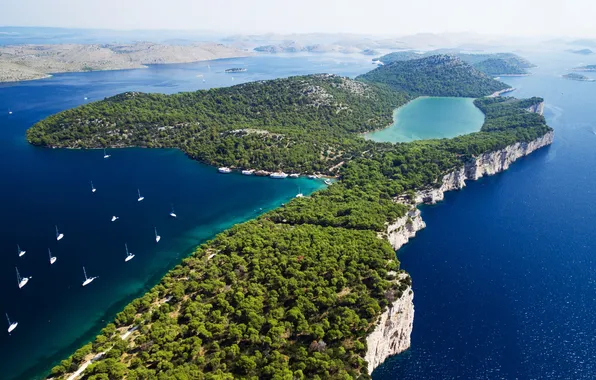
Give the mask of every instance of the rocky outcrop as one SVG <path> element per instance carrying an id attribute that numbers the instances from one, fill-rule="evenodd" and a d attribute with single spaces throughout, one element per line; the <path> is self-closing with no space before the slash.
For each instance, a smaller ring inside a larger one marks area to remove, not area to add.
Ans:
<path id="1" fill-rule="evenodd" d="M 544 109 L 544 102 L 540 102 L 538 103 L 533 105 L 526 109 L 527 111 L 540 114 L 541 115 L 543 115 Z"/>
<path id="2" fill-rule="evenodd" d="M 367 345 L 368 349 L 364 359 L 368 362 L 368 370 L 369 374 L 387 358 L 400 353 L 406 350 L 410 347 L 410 337 L 413 325 L 414 313 L 413 297 L 414 293 L 409 285 L 399 298 L 390 304 L 387 311 L 381 315 L 373 332 L 367 338 Z M 408 274 L 401 274 L 398 280 L 403 280 Z"/>
<path id="3" fill-rule="evenodd" d="M 398 219 L 387 227 L 386 237 L 392 246 L 394 250 L 397 250 L 409 241 L 409 239 L 415 236 L 416 232 L 426 227 L 424 222 L 421 217 L 419 209 L 413 208 L 404 216 Z"/>
<path id="4" fill-rule="evenodd" d="M 518 159 L 552 143 L 555 133 L 551 131 L 537 139 L 529 142 L 516 143 L 499 150 L 483 154 L 466 163 L 461 167 L 454 170 L 443 177 L 440 187 L 422 190 L 416 193 L 416 204 L 422 203 L 433 204 L 442 200 L 446 191 L 462 189 L 466 185 L 465 180 L 476 180 L 486 175 L 493 175 L 508 169 L 510 165 Z M 409 286 L 401 297 L 392 304 L 380 317 L 376 328 L 367 338 L 368 349 L 365 358 L 368 363 L 369 374 L 388 357 L 403 352 L 409 348 L 414 313 L 413 292 Z M 426 227 L 419 210 L 413 206 L 407 214 L 388 225 L 383 237 L 388 239 L 394 249 L 397 250 L 405 244 L 420 230 Z M 405 203 L 404 198 L 400 198 L 395 201 Z M 536 108 L 535 113 L 543 108 Z"/>

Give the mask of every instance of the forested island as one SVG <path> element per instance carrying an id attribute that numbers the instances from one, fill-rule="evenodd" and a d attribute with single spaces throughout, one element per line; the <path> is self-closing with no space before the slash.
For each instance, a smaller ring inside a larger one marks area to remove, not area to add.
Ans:
<path id="1" fill-rule="evenodd" d="M 226 73 L 232 73 L 241 72 L 245 72 L 248 70 L 245 68 L 230 68 L 225 70 Z"/>
<path id="2" fill-rule="evenodd" d="M 410 289 L 411 278 L 401 272 L 394 250 L 386 239 L 387 226 L 398 218 L 409 218 L 418 190 L 440 188 L 443 176 L 482 155 L 519 143 L 529 143 L 551 132 L 541 114 L 528 111 L 543 101 L 539 98 L 522 100 L 506 97 L 482 97 L 507 87 L 456 58 L 440 56 L 383 66 L 354 80 L 333 75 L 313 75 L 249 83 L 231 87 L 171 95 L 127 93 L 56 114 L 34 125 L 27 133 L 28 142 L 41 146 L 83 148 L 135 146 L 180 148 L 190 156 L 210 164 L 259 169 L 337 174 L 338 182 L 308 197 L 296 198 L 283 207 L 225 231 L 196 249 L 146 294 L 130 303 L 95 339 L 52 369 L 52 376 L 62 378 L 90 358 L 97 357 L 82 373 L 85 379 L 222 379 L 243 378 L 276 379 L 371 378 L 366 363 L 367 337 L 375 328 L 380 315 Z M 487 115 L 480 132 L 454 138 L 393 144 L 365 141 L 359 134 L 391 124 L 393 109 L 420 95 L 478 97 L 474 104 Z"/>
<path id="3" fill-rule="evenodd" d="M 490 76 L 507 75 L 529 75 L 527 69 L 535 66 L 525 59 L 515 54 L 511 53 L 478 54 L 464 53 L 454 50 L 441 49 L 425 52 L 418 52 L 413 50 L 409 50 L 391 53 L 377 59 L 386 64 L 398 61 L 404 61 L 423 58 L 439 54 L 447 54 L 457 58 L 471 65 L 476 69 Z"/>
<path id="4" fill-rule="evenodd" d="M 591 82 L 595 81 L 595 80 L 584 75 L 575 73 L 570 73 L 563 75 L 563 78 L 571 80 L 580 81 Z"/>

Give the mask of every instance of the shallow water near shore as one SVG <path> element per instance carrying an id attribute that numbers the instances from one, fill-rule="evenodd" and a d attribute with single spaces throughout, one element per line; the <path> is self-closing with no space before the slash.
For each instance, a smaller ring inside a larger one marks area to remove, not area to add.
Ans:
<path id="1" fill-rule="evenodd" d="M 545 100 L 545 116 L 549 125 L 555 129 L 555 141 L 552 145 L 516 162 L 504 173 L 469 183 L 462 191 L 447 193 L 445 201 L 437 205 L 422 208 L 422 215 L 428 227 L 397 253 L 403 266 L 413 277 L 415 316 L 411 350 L 389 359 L 373 373 L 373 379 L 593 379 L 596 372 L 595 310 L 596 306 L 596 209 L 594 202 L 596 183 L 596 118 L 593 107 L 596 91 L 595 83 L 569 81 L 561 78 L 561 74 L 578 65 L 581 58 L 570 54 L 521 54 L 539 66 L 532 76 L 501 79 L 518 89 L 510 95 L 521 98 L 541 95 Z"/>
<path id="2" fill-rule="evenodd" d="M 147 69 L 83 73 L 57 74 L 48 79 L 0 85 L 0 166 L 2 213 L 0 223 L 0 313 L 7 312 L 19 325 L 12 335 L 0 333 L 0 366 L 3 378 L 43 378 L 56 362 L 65 358 L 90 339 L 133 298 L 141 295 L 201 242 L 233 225 L 253 218 L 292 199 L 300 191 L 306 195 L 325 186 L 322 182 L 302 178 L 279 180 L 230 174 L 218 174 L 216 169 L 191 160 L 178 150 L 126 149 L 109 149 L 110 158 L 104 160 L 102 150 L 44 149 L 28 145 L 25 139 L 25 130 L 39 120 L 55 112 L 126 91 L 137 91 L 169 93 L 232 85 L 248 81 L 302 74 L 329 72 L 353 76 L 370 69 L 370 58 L 364 56 L 298 55 L 291 57 L 255 57 L 176 65 L 152 66 Z M 17 285 L 15 265 L 23 276 L 32 276 L 28 284 L 20 290 Z M 92 284 L 82 288 L 84 265 L 89 276 L 100 276 Z M 230 75 L 223 71 L 231 67 L 248 67 L 248 72 Z M 57 223 L 64 236 L 62 240 L 56 242 L 54 227 Z M 125 263 L 125 242 L 135 258 Z M 49 266 L 48 247 L 57 258 L 57 263 Z M 22 258 L 17 256 L 17 243 L 27 252 Z M 155 244 L 154 227 L 158 229 L 161 241 Z M 172 203 L 177 215 L 176 219 L 169 217 Z M 137 188 L 146 199 L 137 202 Z M 110 221 L 113 214 L 121 218 L 114 222 Z M 92 194 L 90 180 L 98 191 Z"/>
<path id="3" fill-rule="evenodd" d="M 394 121 L 392 125 L 384 129 L 365 134 L 365 138 L 380 142 L 408 142 L 418 140 L 440 138 L 448 138 L 479 131 L 484 121 L 484 115 L 473 103 L 474 99 L 470 98 L 440 97 L 419 97 L 394 111 L 393 117 Z"/>

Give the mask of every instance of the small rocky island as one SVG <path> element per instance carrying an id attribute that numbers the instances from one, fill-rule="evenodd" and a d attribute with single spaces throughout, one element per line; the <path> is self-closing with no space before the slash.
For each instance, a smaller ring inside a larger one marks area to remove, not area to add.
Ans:
<path id="1" fill-rule="evenodd" d="M 596 65 L 583 65 L 585 66 L 580 66 L 572 69 L 575 71 L 588 72 L 596 72 Z"/>
<path id="2" fill-rule="evenodd" d="M 575 73 L 568 73 L 570 74 L 563 75 L 563 78 L 571 80 L 581 81 L 590 82 L 594 82 L 595 80 L 584 75 Z"/>
<path id="3" fill-rule="evenodd" d="M 247 72 L 246 71 L 248 70 L 245 68 L 229 68 L 231 69 L 226 69 L 225 72 L 228 73 Z"/>

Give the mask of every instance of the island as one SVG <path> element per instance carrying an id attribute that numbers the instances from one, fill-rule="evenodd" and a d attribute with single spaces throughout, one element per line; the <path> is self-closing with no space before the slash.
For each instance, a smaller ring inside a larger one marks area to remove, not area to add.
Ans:
<path id="1" fill-rule="evenodd" d="M 414 313 L 412 279 L 400 267 L 395 252 L 424 226 L 417 204 L 440 202 L 445 191 L 463 188 L 466 182 L 507 169 L 513 161 L 553 142 L 553 132 L 541 114 L 542 98 L 485 97 L 510 87 L 495 80 L 456 57 L 440 55 L 383 66 L 354 79 L 327 74 L 310 75 L 241 84 L 236 86 L 169 95 L 128 92 L 59 113 L 38 122 L 26 132 L 29 143 L 45 147 L 88 148 L 136 146 L 180 148 L 190 157 L 212 165 L 241 169 L 326 174 L 338 178 L 330 187 L 306 197 L 300 197 L 249 222 L 235 226 L 198 247 L 143 296 L 130 302 L 94 339 L 52 369 L 53 378 L 65 378 L 76 372 L 86 378 L 248 378 L 271 379 L 356 378 L 369 379 L 373 370 L 388 357 L 409 348 Z M 475 104 L 486 116 L 481 131 L 453 138 L 394 144 L 365 140 L 360 133 L 391 125 L 393 110 L 418 96 L 475 96 Z"/>
<path id="2" fill-rule="evenodd" d="M 586 66 L 582 66 L 574 68 L 572 69 L 575 71 L 592 72 L 596 72 L 596 65 L 584 65 Z"/>
<path id="3" fill-rule="evenodd" d="M 225 70 L 226 73 L 232 73 L 245 72 L 248 70 L 245 68 L 230 68 Z"/>
<path id="4" fill-rule="evenodd" d="M 575 54 L 584 55 L 590 55 L 594 53 L 591 49 L 590 49 L 584 48 L 586 49 L 572 50 L 567 50 L 570 52 Z"/>
<path id="5" fill-rule="evenodd" d="M 569 73 L 562 76 L 562 77 L 566 79 L 578 81 L 592 82 L 596 80 L 591 78 L 590 78 L 584 75 L 575 73 Z"/>
<path id="6" fill-rule="evenodd" d="M 458 58 L 463 61 L 468 63 L 479 71 L 491 76 L 512 76 L 529 75 L 527 69 L 535 66 L 527 60 L 515 54 L 511 53 L 478 54 L 464 53 L 457 50 L 443 49 L 423 52 L 412 50 L 408 50 L 391 53 L 376 59 L 386 64 L 398 61 L 404 61 L 423 58 L 439 54 L 447 54 Z"/>
<path id="7" fill-rule="evenodd" d="M 10 82 L 45 78 L 54 73 L 128 69 L 143 68 L 151 64 L 186 63 L 215 59 L 246 56 L 250 53 L 234 48 L 215 43 L 198 43 L 187 45 L 170 45 L 145 42 L 127 44 L 59 44 L 37 45 L 9 45 L 0 47 L 0 82 Z"/>

